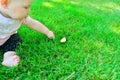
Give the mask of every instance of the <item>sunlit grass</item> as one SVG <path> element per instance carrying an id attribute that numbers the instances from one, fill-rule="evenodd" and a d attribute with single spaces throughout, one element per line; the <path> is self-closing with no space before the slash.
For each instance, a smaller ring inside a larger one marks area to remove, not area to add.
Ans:
<path id="1" fill-rule="evenodd" d="M 43 6 L 50 7 L 50 8 L 55 7 L 53 5 L 48 2 L 44 2 L 43 5 Z"/>
<path id="2" fill-rule="evenodd" d="M 21 59 L 21 62 L 19 66 L 14 68 L 10 68 L 4 67 L 1 65 L 0 75 L 0 79 L 3 80 L 67 80 L 119 80 L 120 78 L 120 57 L 120 9 L 120 1 L 118 0 L 35 0 L 34 4 L 32 5 L 31 10 L 30 16 L 40 21 L 44 24 L 54 32 L 56 36 L 55 40 L 49 40 L 45 35 L 39 34 L 39 33 L 28 28 L 24 25 L 20 28 L 18 32 L 22 39 L 22 44 L 18 47 L 17 52 Z M 66 43 L 60 43 L 60 39 L 64 37 L 66 37 L 67 41 Z M 2 55 L 0 58 L 2 62 Z"/>
<path id="3" fill-rule="evenodd" d="M 100 10 L 109 12 L 115 10 L 119 10 L 120 12 L 120 6 L 112 2 L 108 2 L 110 3 L 107 2 L 106 3 L 100 4 L 90 3 L 89 5 L 98 9 L 100 9 Z"/>
<path id="4" fill-rule="evenodd" d="M 109 26 L 110 30 L 111 30 L 115 33 L 120 34 L 120 25 L 116 24 L 117 23 L 113 23 Z"/>
<path id="5" fill-rule="evenodd" d="M 57 2 L 61 3 L 65 1 L 66 0 L 52 0 L 50 1 Z"/>

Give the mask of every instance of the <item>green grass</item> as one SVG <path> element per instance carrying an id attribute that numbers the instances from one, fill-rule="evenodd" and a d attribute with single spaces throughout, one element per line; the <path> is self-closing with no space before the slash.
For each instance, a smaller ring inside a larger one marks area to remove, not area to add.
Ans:
<path id="1" fill-rule="evenodd" d="M 0 80 L 120 80 L 120 0 L 35 0 L 34 4 L 32 5 L 31 10 L 30 16 L 40 21 L 44 24 L 55 33 L 56 37 L 55 40 L 50 40 L 44 35 L 32 30 L 28 28 L 23 25 L 22 26 L 18 32 L 21 37 L 23 41 L 21 45 L 18 47 L 17 52 L 21 59 L 21 62 L 19 66 L 14 68 L 8 68 L 1 65 L 0 66 Z M 68 38 L 65 44 L 60 43 L 60 39 L 64 37 Z M 0 57 L 0 61 L 2 61 L 2 57 Z"/>

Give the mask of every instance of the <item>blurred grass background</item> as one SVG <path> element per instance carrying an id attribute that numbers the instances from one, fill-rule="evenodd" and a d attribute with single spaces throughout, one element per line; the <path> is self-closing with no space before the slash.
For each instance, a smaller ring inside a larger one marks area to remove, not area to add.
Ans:
<path id="1" fill-rule="evenodd" d="M 50 40 L 44 35 L 32 30 L 28 28 L 24 25 L 22 25 L 18 32 L 22 39 L 22 44 L 18 47 L 17 52 L 21 59 L 21 62 L 19 66 L 14 68 L 8 68 L 1 65 L 0 66 L 0 80 L 119 80 L 120 78 L 120 1 L 118 0 L 83 0 L 35 0 L 31 8 L 31 11 L 30 16 L 35 19 L 38 20 L 44 24 L 55 33 L 56 37 L 54 40 Z M 65 44 L 60 43 L 60 39 L 64 37 L 68 38 Z M 2 61 L 2 54 L 0 57 L 0 61 Z"/>

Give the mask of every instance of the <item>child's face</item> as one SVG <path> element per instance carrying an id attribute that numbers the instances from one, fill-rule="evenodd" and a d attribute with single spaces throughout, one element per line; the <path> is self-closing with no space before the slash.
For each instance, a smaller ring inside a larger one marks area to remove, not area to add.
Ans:
<path id="1" fill-rule="evenodd" d="M 18 19 L 22 19 L 27 17 L 30 11 L 30 7 L 33 1 L 34 0 L 10 0 L 5 8 L 4 8 L 6 12 L 5 14 L 11 17 L 11 18 Z"/>

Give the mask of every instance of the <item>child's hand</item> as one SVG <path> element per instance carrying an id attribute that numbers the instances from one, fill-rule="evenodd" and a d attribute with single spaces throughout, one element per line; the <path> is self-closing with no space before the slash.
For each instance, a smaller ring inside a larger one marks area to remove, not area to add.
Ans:
<path id="1" fill-rule="evenodd" d="M 50 39 L 54 39 L 55 37 L 54 33 L 51 31 L 50 30 L 47 34 L 47 37 Z"/>

